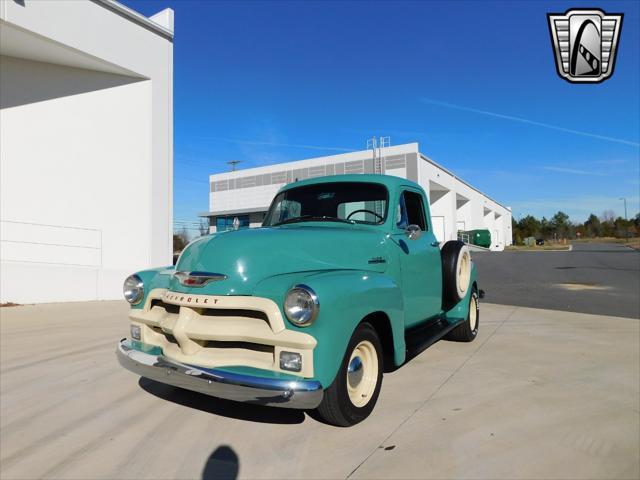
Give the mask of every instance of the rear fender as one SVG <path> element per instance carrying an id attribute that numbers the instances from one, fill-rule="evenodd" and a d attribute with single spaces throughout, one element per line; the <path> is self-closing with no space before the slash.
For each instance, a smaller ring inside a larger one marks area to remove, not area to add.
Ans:
<path id="1" fill-rule="evenodd" d="M 469 306 L 472 292 L 474 288 L 477 290 L 477 270 L 475 264 L 472 263 L 470 282 L 471 287 L 467 291 L 466 296 L 462 299 L 449 310 L 445 312 L 445 317 L 448 323 L 452 324 L 459 323 L 466 320 L 469 312 Z"/>

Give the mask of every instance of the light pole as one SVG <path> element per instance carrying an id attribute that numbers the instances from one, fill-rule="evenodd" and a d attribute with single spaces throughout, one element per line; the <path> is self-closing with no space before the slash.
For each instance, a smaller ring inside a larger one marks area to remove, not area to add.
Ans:
<path id="1" fill-rule="evenodd" d="M 623 200 L 624 204 L 625 225 L 625 237 L 627 244 L 628 242 L 628 230 L 629 232 L 628 225 L 625 223 L 628 221 L 627 212 L 627 202 L 625 197 L 621 197 L 618 199 Z"/>

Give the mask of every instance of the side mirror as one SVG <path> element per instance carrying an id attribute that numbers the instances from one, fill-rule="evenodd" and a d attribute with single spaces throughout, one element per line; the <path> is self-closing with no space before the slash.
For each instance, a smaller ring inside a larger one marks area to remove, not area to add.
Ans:
<path id="1" fill-rule="evenodd" d="M 405 235 L 411 240 L 417 240 L 422 235 L 422 231 L 420 227 L 418 225 L 412 224 L 405 229 Z"/>

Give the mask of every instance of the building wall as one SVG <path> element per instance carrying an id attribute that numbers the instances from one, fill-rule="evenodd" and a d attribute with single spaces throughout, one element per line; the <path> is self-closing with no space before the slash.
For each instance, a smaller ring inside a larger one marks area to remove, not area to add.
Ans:
<path id="1" fill-rule="evenodd" d="M 235 212 L 239 210 L 248 210 L 265 211 L 280 188 L 288 183 L 298 180 L 329 175 L 352 173 L 373 173 L 372 151 L 361 151 L 304 160 L 282 164 L 223 173 L 210 176 L 210 212 Z M 417 157 L 417 143 L 396 147 L 383 163 L 383 171 L 391 175 L 404 176 L 407 172 L 407 163 L 406 156 L 410 156 L 415 164 Z M 413 171 L 410 165 L 409 172 Z"/>
<path id="2" fill-rule="evenodd" d="M 490 229 L 492 236 L 492 250 L 501 250 L 512 243 L 511 232 L 511 211 L 470 186 L 426 157 L 421 156 L 418 167 L 419 177 L 419 182 L 429 196 L 432 218 L 434 225 L 434 232 L 440 242 L 456 239 L 458 230 Z"/>
<path id="3" fill-rule="evenodd" d="M 498 250 L 511 243 L 511 212 L 418 152 L 418 143 L 386 147 L 382 150 L 381 173 L 407 178 L 420 184 L 426 191 L 430 201 L 432 227 L 437 238 L 441 241 L 456 239 L 458 230 L 490 228 L 495 241 L 491 249 Z M 284 185 L 293 181 L 320 176 L 347 173 L 374 173 L 374 167 L 371 150 L 337 155 L 219 174 L 210 176 L 210 211 L 214 215 L 231 215 L 265 211 L 278 190 Z M 252 222 L 252 226 L 260 224 Z"/>
<path id="4" fill-rule="evenodd" d="M 35 2 L 26 0 L 23 6 L 15 2 L 2 2 L 2 30 L 14 28 L 34 41 L 32 49 L 17 52 L 37 59 L 0 55 L 0 257 L 1 261 L 0 300 L 22 303 L 106 299 L 120 298 L 123 279 L 133 271 L 171 263 L 172 171 L 172 43 L 93 2 Z M 67 65 L 77 59 L 77 66 Z"/>

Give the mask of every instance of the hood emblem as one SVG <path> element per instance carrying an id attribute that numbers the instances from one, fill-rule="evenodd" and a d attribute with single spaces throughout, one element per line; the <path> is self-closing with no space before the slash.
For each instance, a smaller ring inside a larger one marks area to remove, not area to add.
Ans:
<path id="1" fill-rule="evenodd" d="M 195 271 L 189 272 L 179 271 L 174 274 L 174 277 L 178 279 L 182 285 L 190 287 L 201 287 L 211 282 L 219 281 L 227 279 L 226 275 L 218 273 Z"/>

